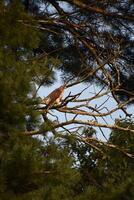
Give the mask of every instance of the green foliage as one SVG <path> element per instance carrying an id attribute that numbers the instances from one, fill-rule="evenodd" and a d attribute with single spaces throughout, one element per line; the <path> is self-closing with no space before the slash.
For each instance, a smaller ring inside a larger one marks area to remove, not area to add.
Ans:
<path id="1" fill-rule="evenodd" d="M 101 149 L 104 153 L 104 155 L 101 155 L 94 150 L 92 150 L 94 151 L 89 153 L 88 159 L 83 157 L 87 164 L 81 165 L 80 164 L 81 170 L 82 175 L 83 173 L 82 179 L 86 185 L 85 190 L 80 196 L 82 197 L 79 199 L 92 199 L 94 198 L 98 200 L 104 199 L 105 200 L 130 200 L 134 198 L 134 174 L 133 170 L 134 166 L 134 159 L 129 157 L 122 152 L 124 151 L 132 154 L 134 153 L 133 146 L 134 138 L 133 133 L 125 131 L 121 131 L 113 130 L 110 135 L 109 142 L 118 147 L 116 148 L 111 148 L 102 146 Z M 128 126 L 133 128 L 133 122 L 129 120 L 125 120 L 121 121 L 118 120 L 118 126 L 128 127 Z M 91 163 L 87 162 L 87 161 L 91 160 L 92 162 Z M 88 155 L 88 152 L 85 154 Z"/>
<path id="2" fill-rule="evenodd" d="M 80 174 L 80 179 L 77 183 L 75 188 L 76 194 L 75 198 L 78 200 L 94 199 L 99 200 L 116 200 L 114 199 L 121 200 L 130 200 L 134 198 L 134 175 L 133 171 L 134 165 L 134 160 L 123 153 L 123 151 L 133 154 L 133 148 L 132 150 L 134 139 L 133 133 L 122 131 L 113 130 L 110 135 L 109 140 L 107 144 L 111 143 L 117 146 L 117 148 L 111 148 L 107 146 L 103 145 L 97 145 L 101 152 L 93 148 L 79 140 L 77 138 L 74 134 L 69 136 L 65 136 L 65 139 L 60 144 L 69 149 L 70 153 L 75 159 L 75 166 Z M 133 127 L 133 122 L 125 120 L 123 121 L 118 121 L 118 126 L 128 127 Z M 90 135 L 87 137 L 92 138 L 94 131 L 91 129 L 85 128 L 85 136 Z M 84 131 L 83 134 L 84 137 Z"/>
<path id="3" fill-rule="evenodd" d="M 39 104 L 39 98 L 37 98 L 37 87 L 48 84 L 52 84 L 55 79 L 54 68 L 60 67 L 66 71 L 78 75 L 77 67 L 81 67 L 86 66 L 87 71 L 87 63 L 94 67 L 94 58 L 82 44 L 75 38 L 67 32 L 66 28 L 54 25 L 46 28 L 51 29 L 50 33 L 44 33 L 37 28 L 39 24 L 35 19 L 42 17 L 42 13 L 36 13 L 34 7 L 26 1 L 22 1 L 25 6 L 19 0 L 7 1 L 0 1 L 0 106 L 0 200 L 27 200 L 85 200 L 89 199 L 104 200 L 134 200 L 134 160 L 123 153 L 124 151 L 133 154 L 134 150 L 133 144 L 134 142 L 134 137 L 131 132 L 113 130 L 110 135 L 109 142 L 117 146 L 117 148 L 110 148 L 104 145 L 97 144 L 98 151 L 89 144 L 85 144 L 81 139 L 77 133 L 63 135 L 58 133 L 51 137 L 48 132 L 53 128 L 53 122 L 48 120 L 45 124 L 40 125 L 41 120 L 38 112 L 36 111 L 35 106 Z M 110 27 L 109 32 L 101 30 L 101 35 L 97 32 L 94 39 L 93 34 L 88 31 L 88 35 L 92 35 L 90 41 L 97 46 L 98 56 L 100 52 L 104 60 L 109 52 L 109 48 L 116 49 L 116 44 L 111 44 L 111 38 L 108 45 L 107 35 L 111 34 L 116 37 L 120 32 L 125 44 L 127 40 L 131 43 L 126 31 L 124 37 L 120 27 L 116 27 L 116 20 L 108 17 L 103 19 Z M 83 12 L 79 8 L 77 15 L 79 21 L 83 23 L 83 20 L 94 22 L 94 13 Z M 46 130 L 47 134 L 40 138 L 34 137 L 30 137 L 23 135 L 25 131 L 37 130 Z M 92 139 L 96 132 L 91 128 L 86 127 L 80 134 L 84 137 Z M 131 63 L 131 50 L 123 50 L 125 64 Z M 133 128 L 134 124 L 130 121 L 116 121 L 117 126 L 129 127 Z M 82 54 L 87 55 L 83 64 Z M 97 1 L 95 5 L 103 6 L 102 3 Z M 83 37 L 86 32 L 76 33 Z M 97 24 L 92 30 L 96 30 L 100 24 Z M 112 0 L 106 6 L 112 6 Z M 98 45 L 101 44 L 105 47 L 102 52 L 102 47 Z M 95 141 L 89 140 L 94 145 L 96 145 Z M 82 76 L 88 71 L 78 74 Z M 129 60 L 125 59 L 129 53 Z M 38 1 L 36 5 L 37 7 L 41 1 Z M 115 3 L 116 6 L 119 10 L 119 6 Z M 75 11 L 76 7 L 72 6 Z M 96 39 L 98 34 L 100 37 Z M 52 56 L 50 55 L 53 50 Z"/>
<path id="4" fill-rule="evenodd" d="M 0 30 L 1 34 L 0 47 L 0 86 L 1 90 L 0 99 L 0 103 L 1 107 L 0 111 L 1 121 L 0 128 L 4 130 L 5 132 L 13 128 L 17 128 L 16 127 L 18 123 L 18 127 L 23 125 L 25 121 L 25 116 L 31 112 L 27 105 L 34 105 L 34 100 L 26 98 L 30 90 L 30 83 L 32 79 L 30 73 L 33 68 L 26 64 L 26 60 L 31 53 L 33 48 L 37 47 L 38 41 L 38 32 L 28 27 L 24 27 L 24 26 L 20 21 L 24 19 L 30 20 L 30 17 L 25 13 L 20 1 L 14 1 L 10 6 L 3 6 L 3 10 L 0 14 Z"/>
<path id="5" fill-rule="evenodd" d="M 79 172 L 73 166 L 73 159 L 68 155 L 68 151 L 66 148 L 62 148 L 61 146 L 56 144 L 56 143 L 53 139 L 49 139 L 50 142 L 48 146 L 46 146 L 45 154 L 46 160 L 46 164 L 45 166 L 48 171 L 48 174 L 50 171 L 50 176 L 46 177 L 46 186 L 44 189 L 44 199 L 50 200 L 71 199 L 69 200 L 73 199 L 75 193 L 74 190 L 76 184 L 79 179 Z"/>
<path id="6" fill-rule="evenodd" d="M 53 68 L 54 63 L 58 63 L 58 59 L 52 59 L 47 56 L 42 60 L 36 59 L 33 50 L 39 46 L 40 38 L 42 34 L 35 28 L 36 24 L 29 13 L 26 12 L 20 0 L 16 0 L 6 4 L 3 0 L 0 5 L 0 69 L 0 86 L 1 90 L 0 95 L 0 129 L 4 134 L 9 132 L 13 130 L 25 130 L 27 125 L 27 118 L 30 119 L 30 123 L 32 127 L 37 126 L 38 116 L 38 112 L 35 112 L 34 106 L 39 103 L 38 99 L 36 97 L 36 89 L 37 85 L 52 83 L 55 77 L 54 75 Z M 28 24 L 31 23 L 31 25 Z"/>
<path id="7" fill-rule="evenodd" d="M 62 149 L 59 145 L 55 143 L 53 138 L 48 138 L 47 143 L 44 143 L 35 138 L 32 138 L 15 134 L 11 134 L 8 138 L 1 137 L 0 144 L 0 190 L 0 197 L 3 199 L 7 199 L 9 198 L 18 200 L 19 199 L 49 199 L 53 200 L 62 199 L 74 199 L 69 197 L 74 194 L 73 188 L 79 179 L 79 174 L 76 169 L 72 167 L 73 165 L 73 160 L 68 154 L 67 149 Z"/>
<path id="8" fill-rule="evenodd" d="M 44 168 L 43 165 L 42 147 L 42 143 L 36 139 L 34 139 L 22 136 L 18 136 L 17 134 L 12 134 L 8 137 L 4 138 L 1 135 L 0 142 L 0 164 L 1 178 L 0 185 L 2 186 L 0 190 L 0 195 L 2 199 L 8 199 L 9 197 L 13 199 L 20 199 L 21 194 L 23 198 L 23 193 L 30 193 L 35 191 L 39 189 L 38 188 L 42 187 L 43 179 L 43 177 L 39 177 L 40 172 L 42 172 Z"/>

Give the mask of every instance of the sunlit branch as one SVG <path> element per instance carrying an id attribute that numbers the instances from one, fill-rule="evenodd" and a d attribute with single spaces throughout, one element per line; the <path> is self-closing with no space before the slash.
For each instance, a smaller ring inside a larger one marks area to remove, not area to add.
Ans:
<path id="1" fill-rule="evenodd" d="M 87 142 L 85 143 L 90 145 L 91 142 L 96 142 L 96 144 L 103 145 L 109 148 L 111 148 L 117 150 L 127 156 L 131 158 L 134 158 L 134 154 L 129 153 L 128 154 L 127 149 L 123 149 L 117 146 L 118 145 L 110 144 L 112 143 L 102 141 L 92 137 L 83 137 L 77 136 L 80 137 L 80 139 L 85 142 Z"/>
<path id="2" fill-rule="evenodd" d="M 58 123 L 60 124 L 53 125 L 52 130 L 62 127 L 64 127 L 70 125 L 76 124 L 83 125 L 81 124 L 86 125 L 88 125 L 94 127 L 99 127 L 112 129 L 116 130 L 125 131 L 129 131 L 133 133 L 134 133 L 134 130 L 129 127 L 129 126 L 125 128 L 126 127 L 121 127 L 117 125 L 106 124 L 98 123 L 95 121 L 85 120 L 76 119 L 72 120 L 67 120 L 69 121 Z M 37 130 L 38 131 L 35 130 L 35 131 L 24 132 L 21 134 L 29 136 L 31 135 L 34 135 L 45 134 L 48 130 L 41 131 Z"/>

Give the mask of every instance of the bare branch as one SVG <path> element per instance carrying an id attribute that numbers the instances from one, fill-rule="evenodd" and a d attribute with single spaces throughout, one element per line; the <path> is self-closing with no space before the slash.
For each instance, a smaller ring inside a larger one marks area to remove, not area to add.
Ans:
<path id="1" fill-rule="evenodd" d="M 109 148 L 111 148 L 117 150 L 127 156 L 131 158 L 134 158 L 134 154 L 128 153 L 126 149 L 123 149 L 113 144 L 107 142 L 103 142 L 99 140 L 92 137 L 93 138 L 88 137 L 86 138 L 81 138 L 81 140 L 86 142 L 87 145 L 89 143 L 90 146 L 90 143 L 94 141 L 95 142 L 98 144 L 103 145 Z"/>
<path id="2" fill-rule="evenodd" d="M 88 125 L 94 127 L 100 127 L 112 129 L 123 131 L 127 131 L 125 132 L 129 131 L 133 133 L 134 133 L 134 129 L 130 129 L 129 127 L 124 128 L 126 127 L 121 127 L 116 125 L 106 124 L 98 123 L 95 121 L 90 121 L 75 119 L 76 120 L 71 120 L 64 122 L 59 123 L 61 124 L 57 124 L 52 127 L 52 130 L 55 129 L 62 127 L 63 127 L 67 126 L 71 124 L 71 125 L 75 124 L 79 124 L 79 125 L 83 124 L 84 125 Z M 21 134 L 29 136 L 32 135 L 37 135 L 46 133 L 46 130 L 42 131 L 36 130 L 38 131 L 34 131 L 24 132 Z"/>

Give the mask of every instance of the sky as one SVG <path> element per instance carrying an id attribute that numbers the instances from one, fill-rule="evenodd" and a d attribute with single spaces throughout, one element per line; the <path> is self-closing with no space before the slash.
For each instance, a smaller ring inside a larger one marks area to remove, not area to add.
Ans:
<path id="1" fill-rule="evenodd" d="M 60 71 L 57 71 L 57 81 L 50 87 L 41 87 L 38 94 L 41 98 L 45 97 L 49 94 L 55 89 L 61 86 L 62 84 Z M 64 97 L 68 96 L 69 92 L 71 91 L 72 94 L 76 94 L 83 90 L 83 89 L 88 86 L 85 84 L 81 84 L 74 86 L 65 90 Z M 112 113 L 112 117 L 110 116 L 105 117 L 105 121 L 106 120 L 108 124 L 114 124 L 115 120 L 116 119 L 122 117 L 120 118 L 124 118 L 125 116 L 123 112 L 118 110 L 118 111 L 113 114 Z M 91 85 L 87 90 L 85 90 L 80 97 L 81 99 L 84 98 L 84 99 L 87 98 L 91 97 L 93 95 L 92 93 L 99 91 L 99 87 L 98 89 L 95 85 Z M 102 111 L 106 112 L 107 111 L 106 108 L 110 109 L 114 108 L 116 104 L 114 100 L 112 98 L 108 98 L 110 99 L 105 103 L 105 110 Z M 91 106 L 95 107 L 100 105 L 105 101 L 107 97 L 104 97 L 90 102 L 91 104 Z M 57 116 L 58 116 L 60 122 L 65 121 L 65 115 L 56 111 L 52 110 L 51 113 L 56 115 Z M 67 11 L 71 9 L 67 3 L 63 3 L 63 2 L 59 5 L 66 11 L 67 9 Z M 98 128 L 94 128 L 98 131 L 97 137 L 100 139 L 105 140 L 105 139 L 102 134 Z M 88 116 L 79 116 L 79 119 L 88 120 L 93 120 L 95 119 Z M 133 106 L 129 106 L 127 110 L 128 110 L 129 113 L 133 114 L 132 118 L 133 117 L 134 118 L 134 108 Z M 109 129 L 104 128 L 102 129 L 106 137 L 108 138 L 110 131 Z M 48 7 L 49 11 L 53 13 L 55 11 L 54 7 L 50 7 L 52 6 Z M 67 117 L 69 121 L 73 116 L 71 114 L 67 114 Z M 99 122 L 101 123 L 105 123 L 103 119 L 101 118 L 99 118 Z M 76 105 L 71 103 L 67 105 L 70 106 L 70 107 Z M 43 3 L 41 9 L 44 10 L 45 6 L 44 8 Z M 53 121 L 54 119 L 53 117 L 49 115 L 49 116 Z M 71 125 L 67 127 L 73 127 L 73 125 Z"/>
<path id="2" fill-rule="evenodd" d="M 95 85 L 87 84 L 82 84 L 82 83 L 80 84 L 66 89 L 64 93 L 64 99 L 71 91 L 71 94 L 76 94 L 83 90 L 85 87 L 90 86 L 87 90 L 84 91 L 80 97 L 80 99 L 92 97 L 94 92 L 95 93 L 99 91 L 99 87 L 98 89 Z M 38 95 L 42 98 L 47 96 L 49 94 L 55 89 L 62 85 L 63 84 L 61 78 L 61 73 L 62 72 L 58 71 L 56 72 L 57 80 L 51 87 L 44 87 L 40 88 L 39 93 Z M 106 122 L 109 124 L 114 124 L 115 119 L 122 118 L 126 117 L 122 111 L 118 111 L 114 113 L 110 116 L 105 117 Z M 115 102 L 112 98 L 108 98 L 110 99 L 102 106 L 105 107 L 102 112 L 106 112 L 108 108 L 109 109 L 115 108 L 116 103 Z M 101 98 L 99 98 L 90 102 L 90 105 L 95 108 L 97 105 L 97 107 L 101 105 L 107 98 L 107 96 Z M 51 110 L 50 112 L 55 115 L 58 116 L 59 121 L 61 122 L 66 121 L 65 114 L 57 112 L 58 111 Z M 101 131 L 97 128 L 95 128 L 97 131 L 97 137 L 98 139 L 105 140 L 105 139 Z M 89 116 L 77 116 L 77 119 L 86 120 L 93 120 L 95 119 Z M 106 138 L 108 138 L 110 131 L 109 129 L 103 128 L 102 129 L 104 134 Z M 129 113 L 133 114 L 133 119 L 134 117 L 134 108 L 133 106 L 129 106 L 128 111 Z M 67 114 L 67 116 L 66 116 L 69 121 L 71 119 L 75 116 L 71 114 Z M 101 123 L 105 124 L 105 121 L 100 117 L 98 122 Z M 68 106 L 71 107 L 76 106 L 76 103 L 69 103 Z M 71 128 L 75 125 L 68 125 L 70 126 L 66 126 L 66 128 Z M 55 120 L 52 116 L 48 115 L 52 120 Z"/>

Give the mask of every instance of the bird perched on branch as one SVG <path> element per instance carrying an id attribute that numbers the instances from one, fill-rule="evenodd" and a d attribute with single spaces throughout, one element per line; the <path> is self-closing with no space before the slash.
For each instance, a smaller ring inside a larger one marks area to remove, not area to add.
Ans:
<path id="1" fill-rule="evenodd" d="M 47 110 L 52 107 L 52 106 L 56 104 L 57 105 L 59 105 L 60 104 L 63 97 L 63 95 L 66 85 L 65 84 L 56 89 L 52 92 L 46 97 L 41 101 L 43 102 L 41 103 L 46 104 L 46 108 Z"/>

